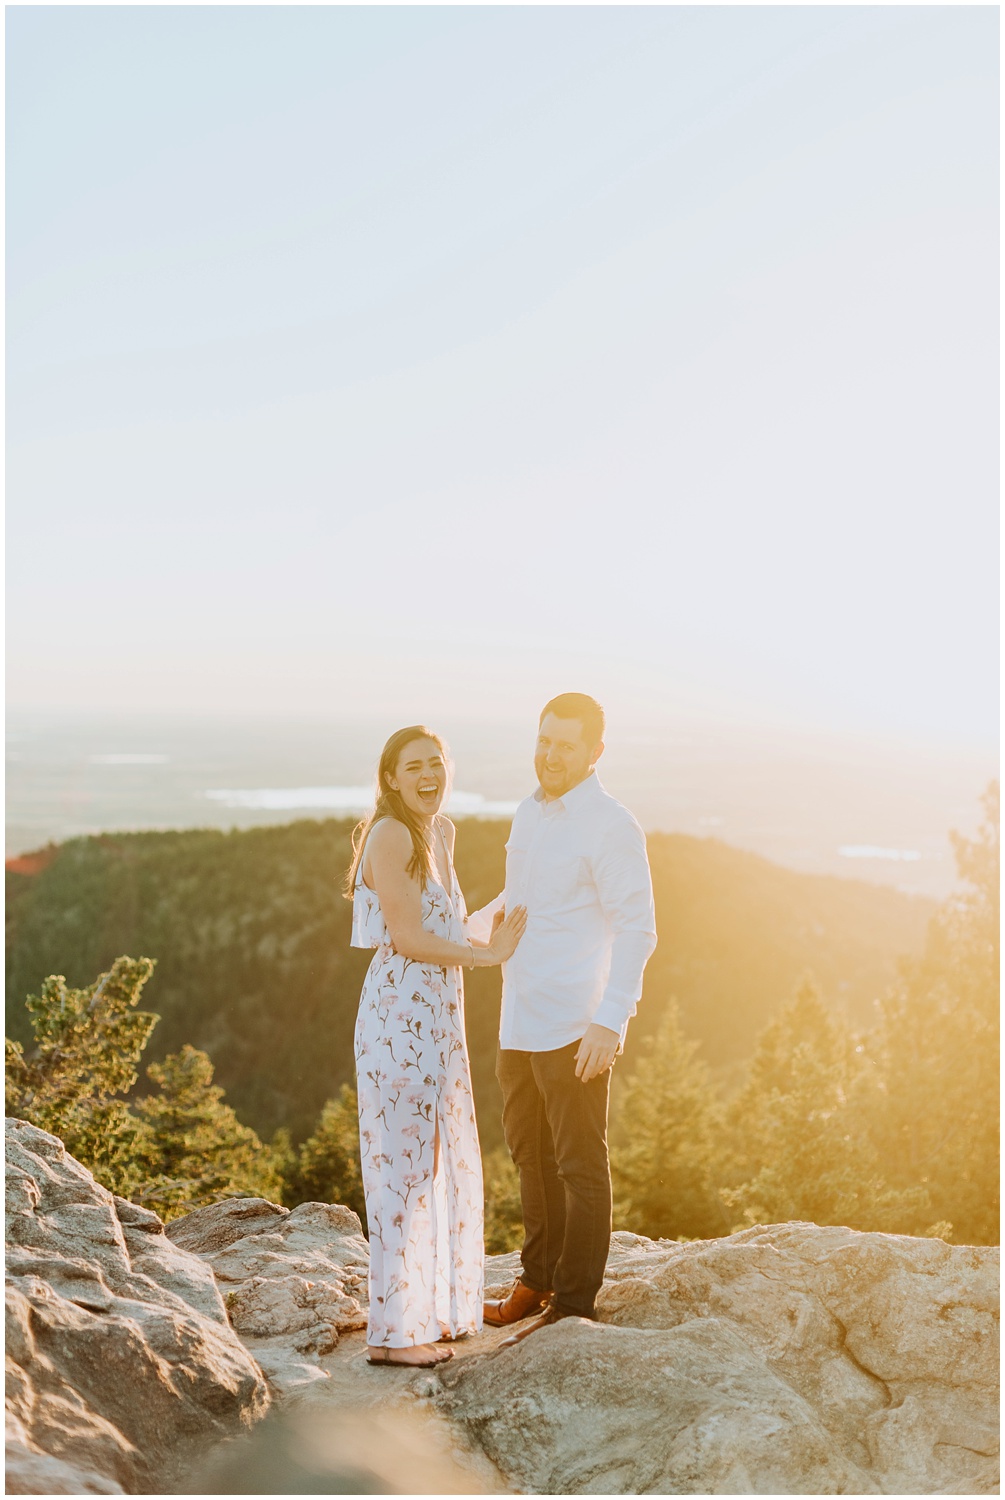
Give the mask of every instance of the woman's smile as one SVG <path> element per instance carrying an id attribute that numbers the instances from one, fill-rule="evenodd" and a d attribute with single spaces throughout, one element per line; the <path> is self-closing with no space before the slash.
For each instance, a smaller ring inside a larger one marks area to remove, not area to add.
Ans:
<path id="1" fill-rule="evenodd" d="M 449 782 L 448 768 L 440 749 L 435 741 L 422 737 L 406 744 L 399 757 L 393 778 L 388 783 L 399 792 L 406 807 L 426 818 L 437 814 L 446 794 Z"/>

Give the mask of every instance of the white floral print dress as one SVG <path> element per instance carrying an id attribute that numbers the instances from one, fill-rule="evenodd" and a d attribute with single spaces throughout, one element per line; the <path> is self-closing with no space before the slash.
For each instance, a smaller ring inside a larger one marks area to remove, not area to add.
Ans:
<path id="1" fill-rule="evenodd" d="M 465 1038 L 462 969 L 437 967 L 399 956 L 391 943 L 376 893 L 357 878 L 353 906 L 352 947 L 377 948 L 363 984 L 355 1035 L 362 1170 L 370 1245 L 368 1345 L 402 1348 L 481 1330 L 484 1257 L 482 1171 Z M 450 941 L 466 943 L 464 901 L 451 867 L 449 891 L 429 880 L 422 896 L 422 928 Z M 440 1156 L 434 1176 L 437 1124 Z"/>

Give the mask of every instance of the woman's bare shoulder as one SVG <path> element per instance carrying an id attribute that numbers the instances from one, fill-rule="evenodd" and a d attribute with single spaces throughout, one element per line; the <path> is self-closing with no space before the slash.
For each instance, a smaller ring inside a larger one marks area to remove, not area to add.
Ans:
<path id="1" fill-rule="evenodd" d="M 376 822 L 369 831 L 367 838 L 367 847 L 370 852 L 394 853 L 399 850 L 403 852 L 410 851 L 412 846 L 410 833 L 407 827 L 395 817 L 385 817 Z"/>
<path id="2" fill-rule="evenodd" d="M 395 817 L 381 817 L 381 821 L 374 824 L 366 837 L 366 859 L 379 858 L 382 864 L 387 861 L 397 862 L 401 859 L 402 868 L 410 861 L 414 843 L 407 828 Z"/>

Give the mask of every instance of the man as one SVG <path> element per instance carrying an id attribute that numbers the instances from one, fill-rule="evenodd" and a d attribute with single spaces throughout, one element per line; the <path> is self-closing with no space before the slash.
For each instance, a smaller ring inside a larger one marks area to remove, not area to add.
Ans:
<path id="1" fill-rule="evenodd" d="M 504 1135 L 520 1177 L 525 1234 L 520 1278 L 506 1299 L 485 1304 L 485 1321 L 498 1327 L 538 1316 L 503 1342 L 509 1345 L 568 1315 L 593 1318 L 609 1250 L 611 1227 L 611 1181 L 606 1137 L 610 1071 L 641 993 L 643 969 L 656 944 L 652 887 L 643 832 L 631 814 L 604 790 L 594 770 L 604 748 L 605 712 L 593 698 L 572 692 L 552 699 L 542 711 L 534 762 L 540 788 L 518 807 L 507 846 L 506 884 L 502 897 L 471 919 L 476 927 L 501 920 L 501 909 L 524 904 L 528 914 L 525 936 L 504 968 L 498 1075 L 502 1090 Z"/>

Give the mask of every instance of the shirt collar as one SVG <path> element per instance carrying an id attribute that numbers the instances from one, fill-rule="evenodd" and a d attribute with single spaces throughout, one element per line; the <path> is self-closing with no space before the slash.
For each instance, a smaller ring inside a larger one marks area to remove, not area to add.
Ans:
<path id="1" fill-rule="evenodd" d="M 588 802 L 591 797 L 603 789 L 595 770 L 592 770 L 586 778 L 561 797 L 546 802 L 542 789 L 539 784 L 533 795 L 535 800 L 545 809 L 576 808 L 582 803 Z"/>

